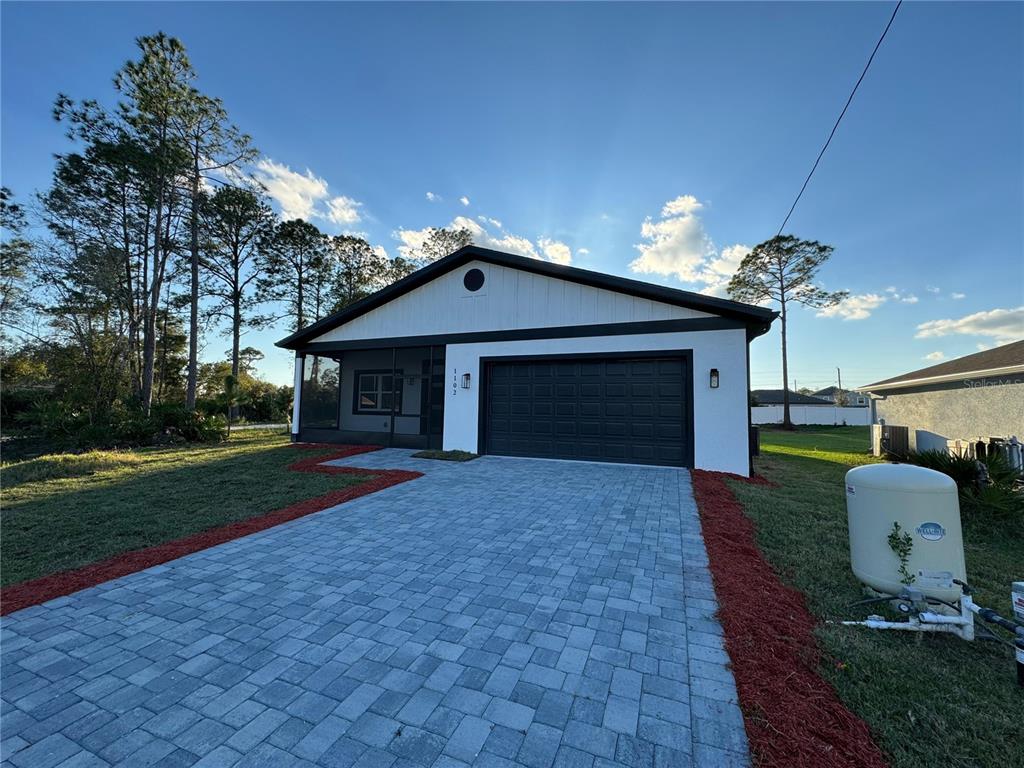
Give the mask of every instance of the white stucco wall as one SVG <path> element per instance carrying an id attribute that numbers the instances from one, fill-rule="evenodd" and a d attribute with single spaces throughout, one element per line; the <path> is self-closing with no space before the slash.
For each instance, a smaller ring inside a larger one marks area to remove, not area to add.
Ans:
<path id="1" fill-rule="evenodd" d="M 492 264 L 475 260 L 311 340 L 319 342 L 549 327 L 714 317 L 707 313 Z M 471 293 L 463 285 L 464 274 L 475 267 L 484 272 L 486 284 L 479 290 Z"/>
<path id="2" fill-rule="evenodd" d="M 746 338 L 744 329 L 709 331 L 455 344 L 447 344 L 444 422 L 444 449 L 476 452 L 478 448 L 479 386 L 482 380 L 480 358 L 519 355 L 537 356 L 574 353 L 631 352 L 693 350 L 693 366 L 694 462 L 696 467 L 746 476 L 749 472 L 746 349 Z M 712 367 L 720 371 L 720 385 L 716 390 L 709 387 L 709 372 Z M 466 390 L 458 386 L 459 377 L 467 371 L 472 375 L 472 386 Z"/>

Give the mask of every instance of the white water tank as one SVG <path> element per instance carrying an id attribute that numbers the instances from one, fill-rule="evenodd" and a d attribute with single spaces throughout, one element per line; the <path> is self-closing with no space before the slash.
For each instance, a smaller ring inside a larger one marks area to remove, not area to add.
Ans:
<path id="1" fill-rule="evenodd" d="M 952 579 L 966 580 L 966 575 L 957 487 L 952 478 L 940 472 L 908 464 L 873 464 L 853 468 L 845 478 L 851 561 L 853 572 L 864 584 L 881 593 L 898 595 L 906 585 L 900 569 L 901 561 L 890 545 L 889 538 L 895 523 L 899 524 L 901 536 L 908 535 L 912 543 L 905 567 L 913 579 L 910 585 L 928 596 L 952 602 L 960 600 L 961 590 Z"/>

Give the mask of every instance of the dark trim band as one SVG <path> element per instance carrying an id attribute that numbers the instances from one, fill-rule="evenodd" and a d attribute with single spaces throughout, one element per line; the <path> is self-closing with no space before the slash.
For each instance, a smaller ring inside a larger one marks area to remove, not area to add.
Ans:
<path id="1" fill-rule="evenodd" d="M 570 326 L 558 326 L 539 328 L 402 337 L 315 342 L 304 345 L 301 350 L 306 353 L 316 354 L 335 351 L 401 347 L 413 347 L 467 343 L 604 336 L 743 329 L 748 326 L 741 321 L 718 317 Z"/>

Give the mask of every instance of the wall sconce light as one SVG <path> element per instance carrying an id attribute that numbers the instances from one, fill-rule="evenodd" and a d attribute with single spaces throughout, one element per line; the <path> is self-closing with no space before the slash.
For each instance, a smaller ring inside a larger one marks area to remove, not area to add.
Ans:
<path id="1" fill-rule="evenodd" d="M 461 387 L 464 389 L 469 389 L 471 382 L 471 373 L 463 373 L 461 380 Z"/>
<path id="2" fill-rule="evenodd" d="M 719 388 L 719 372 L 717 368 L 711 368 L 710 371 L 710 388 Z"/>

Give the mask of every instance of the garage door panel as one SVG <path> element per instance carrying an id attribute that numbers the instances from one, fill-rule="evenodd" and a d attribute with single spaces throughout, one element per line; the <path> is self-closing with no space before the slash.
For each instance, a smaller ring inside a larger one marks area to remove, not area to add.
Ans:
<path id="1" fill-rule="evenodd" d="M 627 397 L 628 391 L 626 384 L 614 383 L 609 383 L 605 384 L 604 391 L 605 397 L 611 399 L 623 399 Z"/>
<path id="2" fill-rule="evenodd" d="M 617 359 L 584 358 L 552 361 L 530 360 L 491 364 L 488 368 L 485 409 L 484 446 L 486 453 L 554 458 L 679 465 L 689 461 L 688 405 L 686 401 L 689 372 L 683 358 Z"/>

